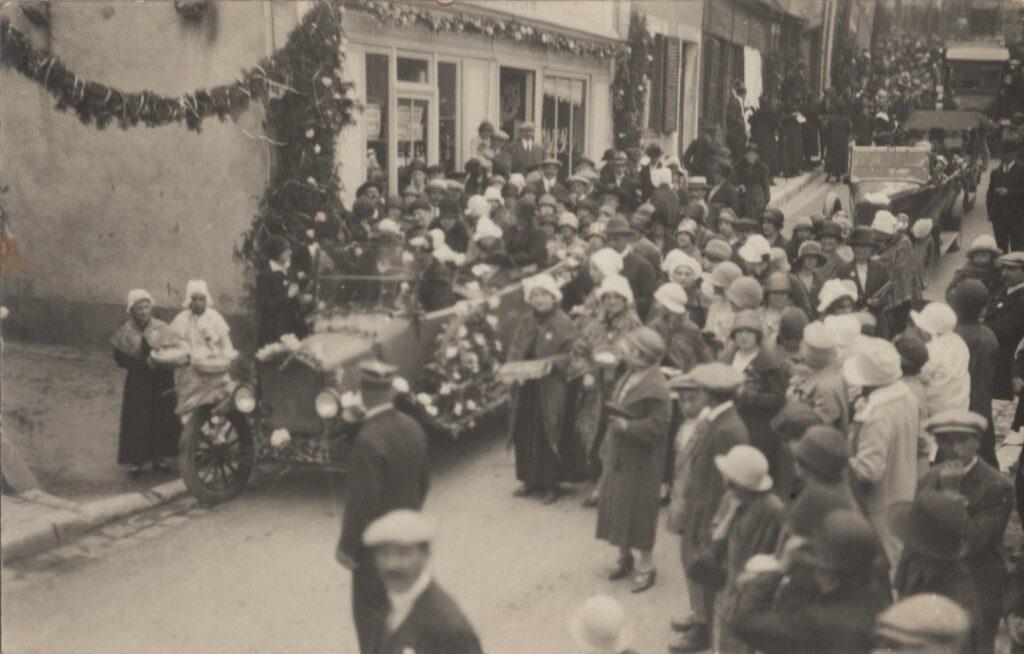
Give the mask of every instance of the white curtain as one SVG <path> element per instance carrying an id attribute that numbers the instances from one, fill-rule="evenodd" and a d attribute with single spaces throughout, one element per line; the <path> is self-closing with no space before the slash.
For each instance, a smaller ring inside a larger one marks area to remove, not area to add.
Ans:
<path id="1" fill-rule="evenodd" d="M 759 50 L 749 47 L 744 47 L 744 82 L 747 92 L 745 104 L 749 107 L 758 108 L 763 89 L 762 70 L 762 56 Z"/>

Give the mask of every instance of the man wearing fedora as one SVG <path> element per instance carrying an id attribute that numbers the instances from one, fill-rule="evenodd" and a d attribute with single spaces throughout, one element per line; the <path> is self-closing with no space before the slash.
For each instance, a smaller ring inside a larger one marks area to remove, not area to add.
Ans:
<path id="1" fill-rule="evenodd" d="M 606 188 L 616 188 L 621 201 L 620 210 L 626 213 L 632 212 L 640 203 L 640 186 L 638 178 L 629 171 L 629 159 L 625 152 L 617 151 L 602 170 L 601 180 Z"/>
<path id="2" fill-rule="evenodd" d="M 348 484 L 341 534 L 335 555 L 340 564 L 352 571 L 352 605 L 360 649 L 363 654 L 377 653 L 388 604 L 386 590 L 369 549 L 363 542 L 364 532 L 369 524 L 381 516 L 396 509 L 420 509 L 428 489 L 428 476 L 425 434 L 417 422 L 394 408 L 392 384 L 397 371 L 395 367 L 376 360 L 368 360 L 360 364 L 360 390 L 365 410 L 360 428 L 350 453 Z"/>
<path id="3" fill-rule="evenodd" d="M 622 256 L 623 264 L 621 275 L 627 279 L 633 292 L 637 312 L 642 320 L 646 320 L 657 288 L 657 273 L 651 262 L 635 251 L 632 242 L 634 235 L 634 230 L 623 216 L 618 215 L 609 219 L 606 226 L 605 233 L 609 246 Z"/>
<path id="4" fill-rule="evenodd" d="M 689 144 L 682 157 L 682 162 L 687 171 L 691 176 L 708 177 L 711 172 L 714 161 L 720 158 L 728 158 L 731 154 L 715 140 L 716 128 L 714 124 L 701 120 L 699 127 L 699 135 Z"/>
<path id="5" fill-rule="evenodd" d="M 396 509 L 371 522 L 363 534 L 363 544 L 371 551 L 374 564 L 382 579 L 387 595 L 388 604 L 378 654 L 404 654 L 411 651 L 421 654 L 480 654 L 482 650 L 478 637 L 453 598 L 434 581 L 430 567 L 433 524 L 419 512 L 409 509 Z"/>
<path id="6" fill-rule="evenodd" d="M 534 139 L 535 127 L 533 122 L 527 121 L 520 124 L 518 128 L 518 134 L 509 149 L 512 172 L 524 174 L 539 167 L 545 158 L 544 148 Z"/>
<path id="7" fill-rule="evenodd" d="M 878 552 L 876 538 L 871 526 L 859 511 L 838 509 L 829 512 L 821 521 L 806 544 L 777 562 L 762 556 L 751 560 L 742 579 L 731 624 L 734 633 L 756 651 L 766 654 L 867 654 L 872 651 L 870 641 L 875 618 L 891 601 L 879 583 L 873 563 Z M 798 592 L 783 592 L 795 582 L 792 570 L 810 570 L 810 577 Z"/>
<path id="8" fill-rule="evenodd" d="M 733 211 L 735 215 L 740 215 L 741 209 L 739 198 L 739 193 L 731 181 L 733 170 L 731 164 L 725 160 L 716 160 L 712 166 L 709 181 L 711 185 L 706 197 L 706 202 L 712 210 L 712 215 L 717 218 L 718 210 L 727 207 Z"/>
<path id="9" fill-rule="evenodd" d="M 1000 165 L 991 171 L 986 201 L 987 214 L 992 223 L 995 239 L 998 247 L 1005 252 L 1024 249 L 1024 210 L 1021 205 L 1024 201 L 1024 147 L 1018 146 L 1015 151 L 1008 154 Z"/>
<path id="10" fill-rule="evenodd" d="M 558 196 L 563 195 L 568 195 L 568 189 L 558 180 L 558 176 L 561 170 L 563 165 L 561 161 L 554 156 L 548 156 L 542 161 L 541 168 L 542 177 L 540 185 L 543 189 L 543 193 L 550 194 Z"/>
<path id="11" fill-rule="evenodd" d="M 955 333 L 961 337 L 968 348 L 969 356 L 968 370 L 970 379 L 969 409 L 985 418 L 987 426 L 981 440 L 979 454 L 985 461 L 998 468 L 995 450 L 995 437 L 993 413 L 993 392 L 994 374 L 999 365 L 999 345 L 997 337 L 990 327 L 980 321 L 989 298 L 985 285 L 978 279 L 967 279 L 954 289 L 950 303 L 957 315 Z"/>
<path id="12" fill-rule="evenodd" d="M 678 496 L 680 505 L 678 531 L 681 537 L 681 551 L 684 568 L 687 572 L 687 584 L 692 616 L 671 625 L 682 636 L 670 645 L 670 651 L 677 653 L 702 651 L 710 646 L 716 589 L 693 580 L 689 575 L 696 567 L 702 555 L 711 546 L 712 522 L 725 492 L 724 480 L 714 464 L 715 457 L 727 454 L 733 446 L 750 443 L 746 428 L 734 404 L 735 395 L 744 380 L 743 374 L 724 363 L 711 363 L 696 366 L 689 375 L 702 391 L 704 408 L 698 417 L 693 434 L 677 457 L 677 474 L 684 480 Z"/>
<path id="13" fill-rule="evenodd" d="M 886 340 L 865 337 L 855 353 L 843 363 L 843 377 L 849 387 L 862 389 L 856 399 L 850 435 L 851 456 L 850 460 L 851 486 L 860 506 L 874 527 L 886 555 L 891 570 L 895 570 L 899 562 L 902 546 L 901 542 L 892 532 L 888 519 L 890 507 L 894 504 L 912 500 L 916 491 L 918 438 L 921 428 L 917 402 L 906 385 L 902 383 L 902 362 L 896 348 Z"/>
<path id="14" fill-rule="evenodd" d="M 974 583 L 981 615 L 974 652 L 980 654 L 993 652 L 996 634 L 1003 609 L 1003 595 L 1009 577 L 1003 554 L 1003 539 L 1012 507 L 1013 485 L 1002 473 L 978 456 L 980 442 L 988 426 L 988 420 L 979 414 L 968 411 L 947 411 L 931 417 L 926 427 L 937 443 L 944 460 L 925 475 L 920 484 L 920 489 L 946 491 L 962 496 L 966 501 L 965 560 Z"/>
<path id="15" fill-rule="evenodd" d="M 904 544 L 902 555 L 892 584 L 898 598 L 903 599 L 919 593 L 936 593 L 955 601 L 970 614 L 972 625 L 972 641 L 977 642 L 982 618 L 975 585 L 963 555 L 968 525 L 967 505 L 964 496 L 945 491 L 922 490 L 915 500 L 893 504 L 888 520 L 893 532 Z"/>
<path id="16" fill-rule="evenodd" d="M 767 460 L 760 450 L 750 445 L 736 445 L 725 455 L 716 456 L 714 462 L 724 481 L 727 488 L 713 520 L 711 541 L 721 543 L 726 574 L 726 584 L 716 598 L 714 636 L 715 651 L 726 653 L 749 652 L 748 648 L 733 634 L 729 624 L 738 592 L 739 579 L 749 559 L 755 555 L 774 553 L 786 520 L 785 505 L 773 491 L 773 480 L 769 473 Z"/>
<path id="17" fill-rule="evenodd" d="M 886 271 L 880 262 L 873 258 L 875 250 L 874 231 L 868 226 L 858 226 L 854 230 L 850 244 L 854 255 L 853 261 L 839 267 L 836 277 L 840 279 L 849 279 L 855 283 L 857 291 L 857 309 L 874 309 L 868 306 L 868 300 L 878 294 L 887 281 Z M 876 319 L 881 316 L 876 315 Z"/>

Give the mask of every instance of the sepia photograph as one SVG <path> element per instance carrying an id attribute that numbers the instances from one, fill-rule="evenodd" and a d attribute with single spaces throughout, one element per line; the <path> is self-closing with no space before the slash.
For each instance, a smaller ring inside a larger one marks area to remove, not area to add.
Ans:
<path id="1" fill-rule="evenodd" d="M 1024 654 L 1024 0 L 2 0 L 0 20 L 0 653 L 27 654 Z"/>

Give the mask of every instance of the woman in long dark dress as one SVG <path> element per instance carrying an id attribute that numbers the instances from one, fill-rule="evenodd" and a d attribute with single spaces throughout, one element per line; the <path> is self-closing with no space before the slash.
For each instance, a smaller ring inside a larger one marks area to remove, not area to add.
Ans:
<path id="1" fill-rule="evenodd" d="M 168 470 L 162 459 L 176 456 L 181 425 L 173 410 L 176 402 L 172 370 L 157 369 L 150 358 L 153 341 L 159 338 L 161 331 L 168 329 L 166 323 L 151 317 L 152 298 L 145 290 L 137 289 L 129 292 L 126 307 L 130 317 L 115 333 L 112 339 L 113 355 L 117 365 L 128 370 L 125 381 L 119 434 L 118 463 L 129 466 L 129 476 L 138 476 L 144 463 L 152 463 L 154 470 Z"/>
<path id="2" fill-rule="evenodd" d="M 750 119 L 751 129 L 751 138 L 757 146 L 762 160 L 768 168 L 770 177 L 780 175 L 779 148 L 778 141 L 780 126 L 776 99 L 766 96 L 762 96 L 760 106 L 753 114 Z"/>
<path id="3" fill-rule="evenodd" d="M 514 493 L 518 496 L 541 494 L 543 503 L 550 504 L 557 499 L 563 472 L 563 437 L 568 431 L 566 417 L 569 404 L 568 368 L 572 346 L 578 335 L 573 322 L 559 307 L 562 295 L 557 284 L 549 275 L 541 274 L 524 281 L 524 291 L 530 308 L 519 320 L 509 348 L 508 361 L 544 361 L 545 374 L 539 378 L 522 383 L 513 389 L 509 434 L 514 446 L 517 478 L 524 485 Z"/>
<path id="4" fill-rule="evenodd" d="M 621 339 L 620 354 L 628 369 L 618 383 L 611 400 L 620 414 L 610 418 L 607 427 L 602 478 L 600 483 L 596 537 L 620 549 L 618 564 L 608 577 L 612 580 L 622 579 L 634 572 L 633 549 L 639 550 L 640 559 L 635 568 L 633 592 L 642 592 L 654 584 L 656 577 L 652 556 L 660 504 L 660 488 L 663 474 L 671 415 L 671 403 L 668 385 L 660 368 L 665 352 L 665 343 L 656 331 L 648 327 L 638 327 Z"/>

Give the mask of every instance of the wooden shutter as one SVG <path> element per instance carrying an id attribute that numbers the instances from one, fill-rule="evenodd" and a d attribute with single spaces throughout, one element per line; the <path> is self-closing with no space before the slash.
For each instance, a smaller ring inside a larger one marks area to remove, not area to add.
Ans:
<path id="1" fill-rule="evenodd" d="M 655 35 L 652 54 L 654 58 L 651 73 L 651 82 L 649 90 L 648 103 L 649 110 L 648 114 L 647 127 L 652 130 L 661 131 L 663 110 L 664 78 L 665 63 L 664 48 L 666 39 L 662 34 Z"/>
<path id="2" fill-rule="evenodd" d="M 664 82 L 662 87 L 663 105 L 661 131 L 666 134 L 678 130 L 681 94 L 682 43 L 679 38 L 669 37 L 664 39 L 665 44 L 664 55 L 663 78 Z"/>

